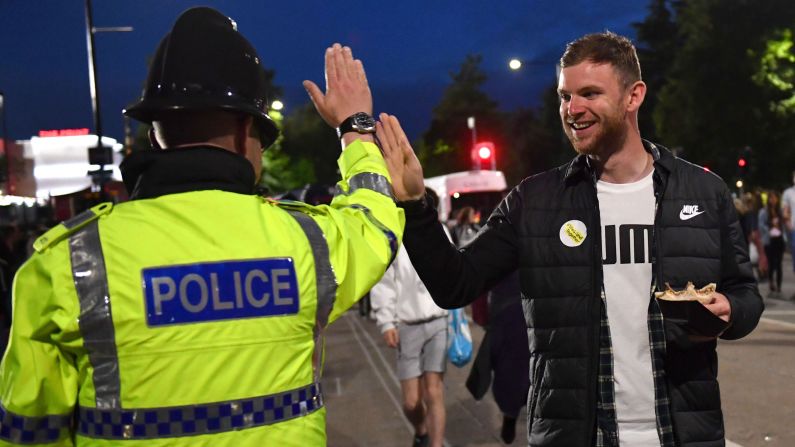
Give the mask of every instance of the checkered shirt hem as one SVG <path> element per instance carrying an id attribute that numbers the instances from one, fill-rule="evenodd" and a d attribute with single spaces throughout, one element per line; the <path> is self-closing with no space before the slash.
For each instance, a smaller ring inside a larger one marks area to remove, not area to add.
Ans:
<path id="1" fill-rule="evenodd" d="M 72 419 L 72 415 L 49 415 L 37 417 L 31 417 L 19 415 L 8 410 L 0 403 L 0 440 L 7 441 L 16 444 L 37 444 L 52 443 L 65 438 L 69 436 Z"/>
<path id="2" fill-rule="evenodd" d="M 315 383 L 308 386 L 276 394 L 245 399 L 214 403 L 173 407 L 110 410 L 80 407 L 79 414 L 78 433 L 82 436 L 101 439 L 152 439 L 210 434 L 274 424 L 310 414 L 323 407 L 323 399 L 319 384 Z"/>
<path id="3" fill-rule="evenodd" d="M 652 367 L 654 383 L 656 420 L 658 433 L 662 447 L 674 447 L 676 443 L 673 431 L 670 400 L 668 394 L 664 366 L 664 360 L 666 352 L 666 345 L 663 315 L 656 300 L 652 298 L 649 305 L 648 318 L 649 338 L 652 357 Z"/>
<path id="4" fill-rule="evenodd" d="M 612 343 L 606 309 L 606 295 L 603 287 L 601 293 L 600 343 L 598 379 L 597 426 L 596 447 L 618 447 L 618 435 L 615 399 L 613 357 Z"/>

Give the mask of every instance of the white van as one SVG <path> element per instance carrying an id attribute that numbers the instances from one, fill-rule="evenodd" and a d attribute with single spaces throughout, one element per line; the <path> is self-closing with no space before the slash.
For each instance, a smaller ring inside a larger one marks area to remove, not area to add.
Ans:
<path id="1" fill-rule="evenodd" d="M 435 177 L 424 179 L 425 186 L 434 190 L 440 198 L 440 203 L 438 208 L 440 221 L 448 222 L 454 219 L 456 211 L 466 206 L 471 206 L 480 213 L 483 219 L 487 218 L 502 198 L 507 186 L 504 174 L 500 171 L 488 170 L 474 170 L 470 171 L 457 172 Z"/>

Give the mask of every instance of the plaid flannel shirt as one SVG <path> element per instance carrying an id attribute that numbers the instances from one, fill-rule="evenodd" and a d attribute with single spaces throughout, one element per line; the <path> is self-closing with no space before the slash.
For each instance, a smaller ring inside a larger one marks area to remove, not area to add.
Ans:
<path id="1" fill-rule="evenodd" d="M 598 385 L 596 447 L 619 447 L 619 438 L 616 413 L 613 368 L 613 355 L 611 338 L 606 310 L 606 293 L 602 286 L 601 297 L 601 316 Z M 670 401 L 665 380 L 664 361 L 666 346 L 662 313 L 655 299 L 650 299 L 648 314 L 648 329 L 652 360 L 652 368 L 654 379 L 655 409 L 658 435 L 661 441 L 661 447 L 675 447 L 675 443 L 670 410 Z M 656 284 L 652 284 L 651 297 L 656 288 Z"/>

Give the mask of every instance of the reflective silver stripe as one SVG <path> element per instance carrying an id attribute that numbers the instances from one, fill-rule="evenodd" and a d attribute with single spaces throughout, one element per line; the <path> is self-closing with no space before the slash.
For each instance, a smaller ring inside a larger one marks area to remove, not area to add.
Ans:
<path id="1" fill-rule="evenodd" d="M 78 227 L 84 223 L 96 217 L 96 214 L 90 209 L 89 209 L 63 222 L 62 221 L 62 225 L 68 229 L 72 229 Z"/>
<path id="2" fill-rule="evenodd" d="M 347 194 L 343 192 L 339 185 L 335 188 L 335 196 L 340 195 L 348 195 L 359 189 L 368 189 L 382 194 L 394 200 L 394 196 L 392 186 L 387 178 L 382 175 L 370 172 L 363 172 L 355 175 L 349 179 L 348 184 L 349 188 Z"/>
<path id="3" fill-rule="evenodd" d="M 331 262 L 329 248 L 324 234 L 316 222 L 309 216 L 299 211 L 291 210 L 287 210 L 297 221 L 306 235 L 313 253 L 316 278 L 317 296 L 317 312 L 316 319 L 323 329 L 328 323 L 328 319 L 334 304 L 336 296 L 337 283 Z"/>
<path id="4" fill-rule="evenodd" d="M 72 414 L 64 415 L 49 415 L 37 417 L 31 417 L 19 415 L 9 411 L 0 403 L 0 440 L 7 441 L 16 444 L 37 444 L 52 443 L 65 438 L 69 437 L 72 418 Z"/>
<path id="5" fill-rule="evenodd" d="M 171 407 L 103 410 L 102 409 L 79 407 L 78 433 L 85 437 L 116 440 L 154 439 L 185 436 L 192 436 L 219 433 L 273 424 L 308 415 L 322 408 L 324 404 L 319 382 L 295 389 L 270 395 L 221 402 Z"/>
<path id="6" fill-rule="evenodd" d="M 315 347 L 313 354 L 314 380 L 319 382 L 323 364 L 324 342 L 323 332 L 325 329 L 336 298 L 337 283 L 331 262 L 328 244 L 324 234 L 316 222 L 309 216 L 299 211 L 293 210 L 287 211 L 298 222 L 305 234 L 311 247 L 314 260 L 317 295 L 317 301 L 316 320 L 313 332 Z"/>
<path id="7" fill-rule="evenodd" d="M 97 408 L 114 409 L 121 408 L 120 399 L 120 383 L 118 359 L 115 341 L 115 333 L 111 312 L 111 305 L 104 259 L 101 246 L 97 221 L 93 221 L 72 235 L 69 240 L 73 278 L 80 305 L 79 326 L 93 371 L 93 378 Z"/>

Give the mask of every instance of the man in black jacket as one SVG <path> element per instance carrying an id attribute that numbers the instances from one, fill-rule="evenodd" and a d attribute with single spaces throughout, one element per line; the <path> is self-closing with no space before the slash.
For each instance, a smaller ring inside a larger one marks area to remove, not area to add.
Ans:
<path id="1" fill-rule="evenodd" d="M 471 244 L 459 251 L 450 245 L 424 195 L 422 170 L 395 117 L 383 115 L 377 129 L 383 146 L 402 151 L 403 160 L 388 160 L 396 195 L 407 212 L 404 242 L 416 269 L 439 306 L 453 308 L 465 305 L 518 267 L 530 350 L 531 388 L 528 397 L 528 444 L 535 446 L 723 446 L 725 441 L 717 377 L 716 339 L 739 339 L 754 330 L 763 309 L 729 191 L 722 179 L 705 169 L 675 157 L 663 147 L 641 139 L 636 115 L 646 93 L 634 47 L 628 39 L 609 32 L 587 35 L 569 44 L 563 55 L 558 86 L 562 126 L 578 154 L 570 163 L 526 179 L 509 193 Z M 664 289 L 666 283 L 679 290 L 690 282 L 699 287 L 712 283 L 718 284 L 708 303 L 658 303 L 651 291 Z"/>

